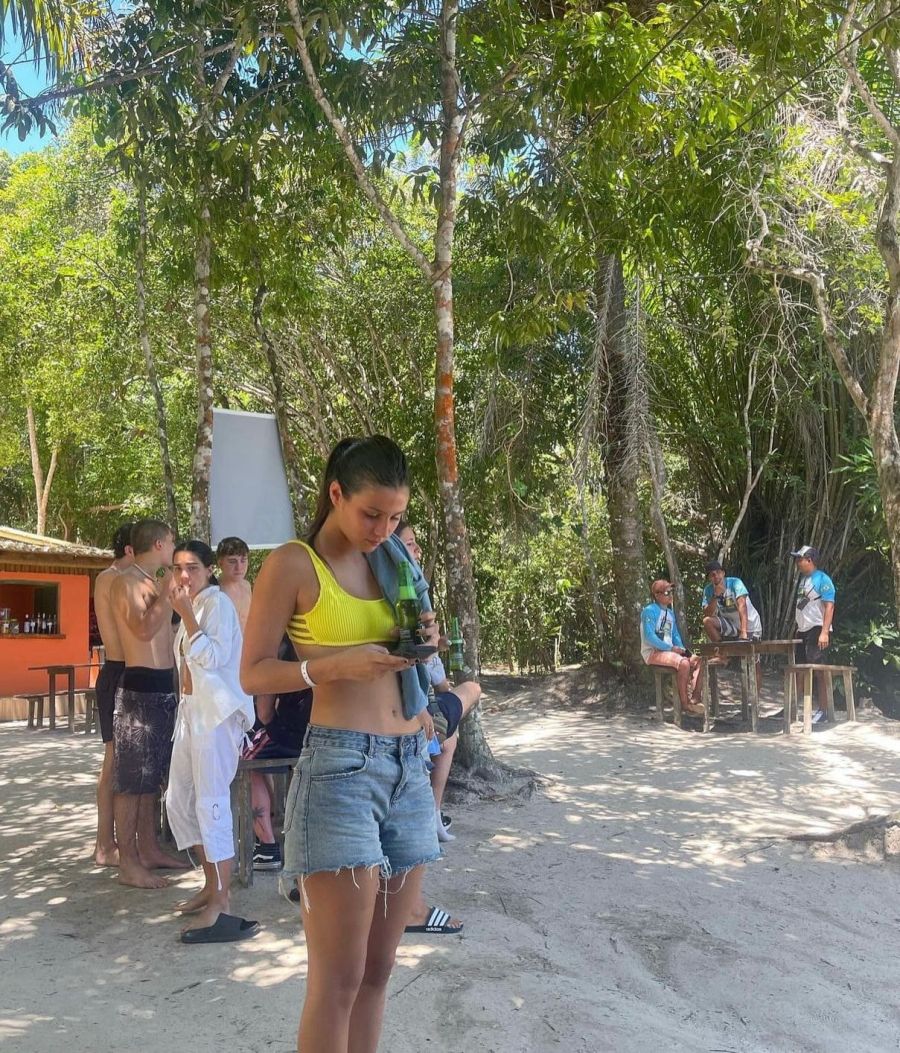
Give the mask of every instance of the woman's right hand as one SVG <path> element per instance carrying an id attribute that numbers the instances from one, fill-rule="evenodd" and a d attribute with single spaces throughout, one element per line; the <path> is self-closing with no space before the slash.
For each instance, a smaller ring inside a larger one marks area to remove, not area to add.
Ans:
<path id="1" fill-rule="evenodd" d="M 345 649 L 331 659 L 334 664 L 334 679 L 362 681 L 376 679 L 389 673 L 395 673 L 410 667 L 413 663 L 388 651 L 384 646 L 373 644 L 364 644 Z"/>

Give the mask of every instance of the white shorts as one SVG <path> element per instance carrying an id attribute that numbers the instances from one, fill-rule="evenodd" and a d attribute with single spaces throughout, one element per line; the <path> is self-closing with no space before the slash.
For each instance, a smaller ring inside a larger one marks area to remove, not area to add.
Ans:
<path id="1" fill-rule="evenodd" d="M 240 713 L 234 713 L 211 731 L 202 733 L 191 729 L 188 707 L 200 701 L 184 695 L 178 709 L 167 791 L 165 796 L 167 817 L 179 850 L 202 844 L 207 861 L 214 863 L 234 858 L 235 852 L 230 787 L 237 771 L 243 737 L 243 722 Z"/>

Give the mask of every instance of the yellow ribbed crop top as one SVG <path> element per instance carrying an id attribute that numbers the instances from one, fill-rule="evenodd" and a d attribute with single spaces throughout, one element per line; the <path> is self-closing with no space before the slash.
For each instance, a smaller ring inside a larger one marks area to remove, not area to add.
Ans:
<path id="1" fill-rule="evenodd" d="M 332 571 L 310 545 L 301 541 L 294 541 L 309 553 L 319 584 L 319 596 L 312 609 L 304 614 L 295 613 L 288 623 L 287 632 L 294 644 L 310 644 L 326 646 L 350 646 L 368 643 L 383 643 L 392 639 L 397 624 L 393 609 L 386 599 L 361 599 L 346 592 L 337 581 Z"/>

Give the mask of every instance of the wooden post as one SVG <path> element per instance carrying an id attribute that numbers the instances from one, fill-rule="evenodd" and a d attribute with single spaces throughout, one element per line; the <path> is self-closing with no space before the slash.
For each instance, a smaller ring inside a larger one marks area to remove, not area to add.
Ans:
<path id="1" fill-rule="evenodd" d="M 739 657 L 740 668 L 741 690 L 741 716 L 743 723 L 748 720 L 750 707 L 749 700 L 749 682 L 746 663 L 743 657 Z"/>
<path id="2" fill-rule="evenodd" d="M 833 723 L 835 722 L 834 695 L 833 673 L 826 670 L 824 676 L 825 680 L 826 700 L 826 715 L 828 720 Z"/>
<path id="3" fill-rule="evenodd" d="M 759 696 L 755 665 L 755 657 L 751 651 L 746 658 L 741 658 L 745 669 L 745 676 L 748 684 L 750 697 L 750 704 L 751 728 L 754 733 L 758 732 L 759 710 Z"/>
<path id="4" fill-rule="evenodd" d="M 812 695 L 814 675 L 812 670 L 803 670 L 803 712 L 804 734 L 811 735 L 812 723 Z"/>
<path id="5" fill-rule="evenodd" d="M 792 711 L 794 699 L 794 690 L 795 678 L 789 664 L 784 673 L 784 688 L 783 733 L 790 736 L 791 730 L 791 725 Z"/>
<path id="6" fill-rule="evenodd" d="M 56 674 L 55 670 L 49 670 L 49 694 L 48 698 L 49 712 L 49 730 L 55 730 L 56 722 Z"/>
<path id="7" fill-rule="evenodd" d="M 849 721 L 856 722 L 857 718 L 856 713 L 853 686 L 852 682 L 853 670 L 848 668 L 842 674 L 848 718 Z"/>
<path id="8" fill-rule="evenodd" d="M 662 668 L 657 666 L 653 666 L 654 676 L 656 711 L 660 723 L 664 723 L 664 708 Z"/>
<path id="9" fill-rule="evenodd" d="M 714 666 L 710 666 L 708 660 L 704 660 L 707 666 L 709 678 L 710 698 L 713 717 L 718 717 L 719 711 L 718 669 Z"/>

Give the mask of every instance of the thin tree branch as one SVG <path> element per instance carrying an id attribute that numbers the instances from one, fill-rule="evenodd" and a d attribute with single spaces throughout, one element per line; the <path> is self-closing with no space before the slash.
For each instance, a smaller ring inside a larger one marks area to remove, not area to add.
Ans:
<path id="1" fill-rule="evenodd" d="M 435 280 L 435 272 L 431 263 L 405 230 L 397 217 L 371 179 L 354 145 L 345 125 L 325 95 L 312 63 L 302 22 L 296 0 L 286 0 L 297 39 L 296 46 L 311 92 L 339 140 L 361 190 L 375 208 L 385 224 L 431 285 Z"/>

